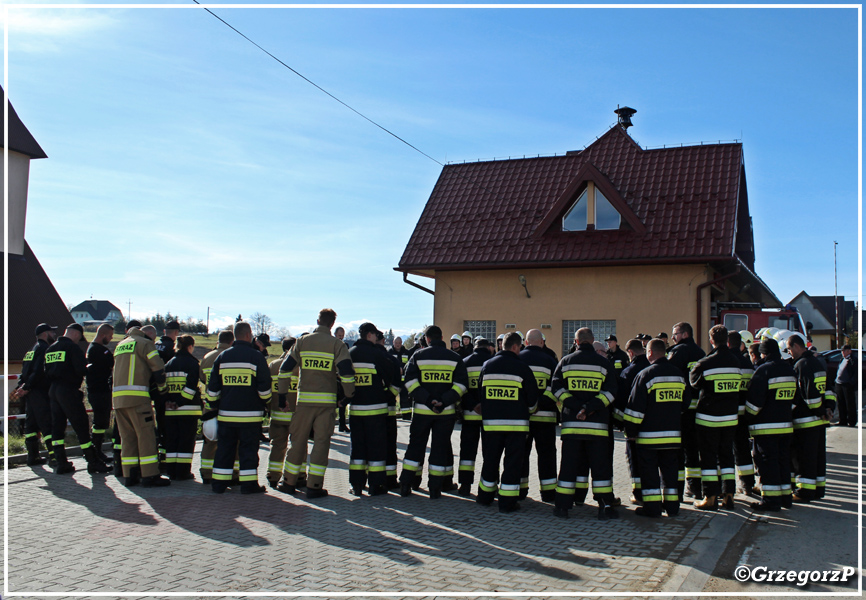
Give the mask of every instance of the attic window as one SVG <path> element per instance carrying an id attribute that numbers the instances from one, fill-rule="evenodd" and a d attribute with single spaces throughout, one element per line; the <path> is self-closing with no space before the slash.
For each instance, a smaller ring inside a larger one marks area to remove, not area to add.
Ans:
<path id="1" fill-rule="evenodd" d="M 610 230 L 619 229 L 621 224 L 621 216 L 611 203 L 590 180 L 587 186 L 563 218 L 562 223 L 562 231 L 580 231 L 597 229 Z"/>

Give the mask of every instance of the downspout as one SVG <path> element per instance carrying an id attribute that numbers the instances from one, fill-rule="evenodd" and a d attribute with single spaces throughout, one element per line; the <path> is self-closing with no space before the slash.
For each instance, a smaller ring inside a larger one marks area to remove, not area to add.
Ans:
<path id="1" fill-rule="evenodd" d="M 403 281 L 408 284 L 435 296 L 435 292 L 423 286 L 412 281 L 408 280 L 408 272 L 403 271 Z"/>
<path id="2" fill-rule="evenodd" d="M 696 301 L 697 315 L 697 321 L 695 329 L 695 340 L 700 346 L 700 341 L 702 338 L 701 326 L 702 308 L 702 291 L 705 287 L 719 283 L 732 277 L 740 273 L 740 265 L 738 264 L 735 271 L 731 274 L 725 275 L 699 285 L 697 288 L 697 297 Z"/>

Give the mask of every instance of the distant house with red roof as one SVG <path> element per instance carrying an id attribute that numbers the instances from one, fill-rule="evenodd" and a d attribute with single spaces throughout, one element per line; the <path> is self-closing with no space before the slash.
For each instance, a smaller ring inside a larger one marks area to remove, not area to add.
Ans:
<path id="1" fill-rule="evenodd" d="M 641 148 L 626 131 L 630 123 L 621 121 L 583 150 L 552 156 L 445 165 L 396 269 L 404 274 L 404 281 L 434 294 L 434 321 L 448 335 L 466 330 L 489 337 L 509 331 L 541 328 L 549 346 L 559 353 L 570 346 L 577 327 L 591 326 L 598 340 L 615 333 L 621 342 L 640 332 L 654 335 L 680 321 L 691 322 L 702 345 L 712 321 L 713 303 L 720 301 L 759 302 L 770 308 L 783 305 L 755 272 L 755 256 L 742 143 L 722 143 L 654 149 Z M 411 280 L 411 275 L 434 280 L 433 289 Z"/>

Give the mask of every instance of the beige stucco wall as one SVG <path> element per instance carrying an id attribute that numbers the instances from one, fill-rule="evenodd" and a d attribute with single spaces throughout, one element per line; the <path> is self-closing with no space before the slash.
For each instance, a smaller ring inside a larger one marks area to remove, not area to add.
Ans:
<path id="1" fill-rule="evenodd" d="M 496 320 L 497 333 L 506 333 L 505 324 L 512 323 L 524 333 L 543 324 L 552 324 L 551 329 L 543 329 L 549 347 L 560 354 L 562 349 L 563 320 L 615 320 L 617 336 L 621 344 L 639 332 L 655 335 L 661 331 L 670 333 L 672 324 L 685 320 L 696 326 L 696 287 L 707 280 L 707 265 L 681 265 L 676 266 L 604 267 L 469 271 L 440 271 L 436 273 L 434 308 L 434 323 L 441 327 L 446 338 L 456 332 L 463 332 L 463 320 Z M 701 329 L 705 338 L 709 322 L 709 287 L 703 289 L 703 317 Z M 531 299 L 527 296 L 517 277 L 525 275 Z"/>

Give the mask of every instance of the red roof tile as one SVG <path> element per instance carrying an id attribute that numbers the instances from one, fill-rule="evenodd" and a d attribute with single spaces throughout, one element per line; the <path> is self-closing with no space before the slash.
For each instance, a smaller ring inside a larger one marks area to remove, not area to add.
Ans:
<path id="1" fill-rule="evenodd" d="M 618 124 L 584 150 L 563 156 L 445 165 L 399 263 L 399 270 L 521 265 L 554 266 L 565 263 L 596 262 L 684 262 L 732 257 L 742 162 L 742 144 L 734 143 L 647 150 L 640 148 Z M 599 172 L 619 195 L 613 204 L 622 203 L 646 230 L 627 224 L 620 230 L 560 232 L 559 219 L 571 205 L 563 196 L 578 176 Z"/>

